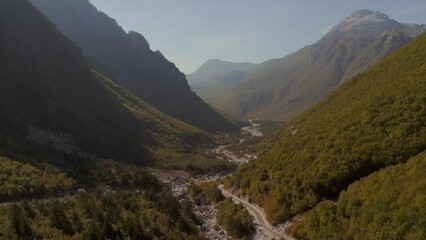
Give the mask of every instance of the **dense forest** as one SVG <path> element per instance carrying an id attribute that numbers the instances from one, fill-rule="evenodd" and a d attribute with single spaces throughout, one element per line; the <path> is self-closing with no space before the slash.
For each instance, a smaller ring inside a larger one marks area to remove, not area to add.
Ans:
<path id="1" fill-rule="evenodd" d="M 348 189 L 342 192 L 336 204 L 330 201 L 323 202 L 307 213 L 302 220 L 292 227 L 293 234 L 299 239 L 328 239 L 426 239 L 426 214 L 424 205 L 426 201 L 426 152 L 422 153 L 410 159 L 407 163 L 389 167 L 368 176 L 350 185 Z"/>
<path id="2" fill-rule="evenodd" d="M 226 186 L 238 189 L 241 194 L 247 194 L 249 198 L 263 206 L 270 220 L 274 223 L 281 222 L 298 213 L 312 208 L 324 198 L 334 199 L 351 183 L 358 179 L 386 166 L 402 163 L 426 149 L 426 82 L 424 78 L 426 74 L 426 34 L 422 34 L 402 48 L 361 74 L 347 81 L 318 104 L 288 123 L 261 143 L 261 148 L 266 150 L 257 160 L 243 166 L 225 182 Z"/>
<path id="3" fill-rule="evenodd" d="M 0 189 L 0 196 L 2 201 L 20 200 L 3 204 L 0 210 L 0 239 L 56 239 L 60 238 L 83 239 L 200 239 L 193 214 L 189 202 L 178 202 L 157 179 L 140 167 L 110 160 L 97 161 L 90 163 L 90 175 L 83 179 L 73 179 L 66 174 L 55 168 L 47 166 L 41 168 L 28 164 L 21 163 L 2 158 L 0 162 L 3 183 Z M 85 184 L 84 179 L 89 179 L 91 184 Z M 25 201 L 24 198 L 35 199 Z"/>
<path id="4" fill-rule="evenodd" d="M 146 189 L 140 194 L 124 191 L 101 193 L 79 193 L 73 196 L 65 197 L 57 199 L 37 200 L 15 204 L 0 208 L 0 239 L 122 239 L 200 239 L 193 215 L 190 206 L 181 205 L 173 196 L 163 191 L 157 192 L 150 189 Z"/>
<path id="5" fill-rule="evenodd" d="M 40 197 L 48 195 L 52 196 L 58 194 L 69 192 L 75 190 L 76 186 L 76 181 L 65 173 L 56 168 L 45 164 L 43 168 L 39 168 L 32 165 L 10 160 L 10 159 L 4 157 L 0 157 L 0 202 L 4 202 L 8 201 L 17 200 L 25 198 Z"/>

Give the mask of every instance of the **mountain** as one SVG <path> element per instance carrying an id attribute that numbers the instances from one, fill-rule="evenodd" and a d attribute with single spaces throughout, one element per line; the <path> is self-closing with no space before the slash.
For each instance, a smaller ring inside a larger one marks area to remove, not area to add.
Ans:
<path id="1" fill-rule="evenodd" d="M 153 143 L 153 139 L 149 135 L 142 124 L 135 119 L 130 112 L 125 109 L 94 76 L 80 50 L 33 7 L 23 1 L 2 1 L 1 14 L 1 41 L 0 68 L 1 90 L 0 104 L 3 133 L 22 135 L 15 138 L 28 138 L 41 142 L 48 142 L 48 138 L 57 139 L 58 144 L 65 148 L 73 148 L 74 143 L 83 150 L 104 157 L 108 156 L 132 160 L 138 159 L 142 162 L 149 160 L 148 152 L 141 140 L 147 145 Z"/>
<path id="2" fill-rule="evenodd" d="M 80 49 L 67 37 L 57 30 L 53 24 L 30 4 L 23 0 L 2 2 L 0 13 L 0 63 L 0 140 L 2 144 L 0 154 L 16 159 L 33 158 L 38 154 L 51 155 L 50 147 L 65 154 L 86 155 L 95 155 L 101 158 L 112 158 L 145 165 L 155 160 L 160 162 L 174 156 L 174 160 L 179 161 L 179 156 L 184 154 L 186 159 L 189 152 L 195 152 L 198 147 L 211 143 L 209 135 L 201 130 L 163 113 L 141 100 L 124 87 L 92 70 Z M 34 142 L 46 147 L 32 149 Z"/>
<path id="3" fill-rule="evenodd" d="M 202 64 L 197 70 L 192 73 L 187 75 L 188 82 L 191 86 L 194 84 L 213 81 L 223 75 L 229 72 L 234 71 L 249 72 L 254 69 L 257 65 L 249 62 L 245 63 L 237 63 L 215 59 L 211 59 Z"/>
<path id="4" fill-rule="evenodd" d="M 263 119 L 287 121 L 323 98 L 331 91 L 345 80 L 364 70 L 378 60 L 407 43 L 413 37 L 426 30 L 426 25 L 402 24 L 381 13 L 368 10 L 361 10 L 354 13 L 336 26 L 316 43 L 305 47 L 296 52 L 277 60 L 272 60 L 257 70 L 234 88 L 217 97 L 222 100 L 214 106 L 232 115 L 234 115 L 247 119 L 259 117 Z"/>
<path id="5" fill-rule="evenodd" d="M 126 33 L 116 22 L 105 14 L 99 11 L 87 0 L 31 0 L 30 2 L 39 9 L 77 44 L 81 47 L 86 55 L 99 60 L 93 65 L 96 69 L 111 78 L 117 79 L 121 85 L 129 89 L 137 96 L 159 110 L 178 119 L 207 131 L 230 131 L 237 130 L 235 126 L 220 115 L 198 97 L 190 88 L 185 77 L 174 64 L 167 60 L 160 51 L 151 51 L 149 44 L 143 36 L 135 32 Z"/>
<path id="6" fill-rule="evenodd" d="M 263 206 L 268 217 L 274 223 L 283 221 L 296 214 L 312 208 L 323 199 L 334 199 L 353 182 L 384 167 L 406 162 L 412 157 L 426 150 L 426 68 L 426 34 L 424 33 L 364 72 L 346 81 L 323 100 L 289 122 L 280 129 L 265 139 L 259 148 L 263 150 L 258 159 L 243 166 L 226 181 L 226 185 L 247 196 L 253 201 Z"/>
<path id="7" fill-rule="evenodd" d="M 362 9 L 355 12 L 348 17 L 343 21 L 338 24 L 331 29 L 330 32 L 334 32 L 337 31 L 342 32 L 348 35 L 357 36 L 357 35 L 372 36 L 377 36 L 377 34 L 390 29 L 396 29 L 411 37 L 415 37 L 421 32 L 426 31 L 426 25 L 424 24 L 419 25 L 415 24 L 403 24 L 396 21 L 390 18 L 386 14 L 376 11 L 372 11 L 368 9 Z"/>
<path id="8" fill-rule="evenodd" d="M 204 100 L 211 105 L 215 106 L 220 99 L 218 97 L 224 92 L 233 88 L 250 75 L 256 69 L 258 65 L 251 63 L 235 63 L 216 59 L 212 59 L 204 63 L 194 72 L 187 75 L 188 81 L 192 89 Z"/>

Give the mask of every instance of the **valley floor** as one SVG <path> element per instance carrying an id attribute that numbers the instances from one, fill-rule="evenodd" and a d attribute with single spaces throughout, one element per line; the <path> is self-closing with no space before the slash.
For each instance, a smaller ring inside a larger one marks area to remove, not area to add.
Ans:
<path id="1" fill-rule="evenodd" d="M 274 227 L 267 221 L 263 209 L 250 203 L 228 190 L 223 188 L 223 185 L 219 185 L 219 188 L 225 197 L 231 197 L 235 203 L 243 205 L 254 218 L 255 233 L 249 238 L 253 240 L 265 240 L 280 239 L 293 240 L 293 238 L 285 233 L 286 229 L 290 226 L 294 219 Z M 187 198 L 187 190 L 191 182 L 198 184 L 205 182 L 215 182 L 220 183 L 220 180 L 232 174 L 232 172 L 221 172 L 197 175 L 193 175 L 184 171 L 168 171 L 156 169 L 149 170 L 161 181 L 169 186 L 173 195 L 180 200 Z M 216 216 L 217 212 L 213 204 L 201 206 L 192 203 L 195 215 L 200 222 L 199 229 L 209 239 L 232 239 L 218 223 Z M 219 145 L 210 151 L 216 154 L 218 158 L 224 158 L 239 165 L 240 164 L 249 162 L 251 160 L 256 159 L 256 155 L 250 154 L 243 154 L 239 156 L 226 148 L 230 145 Z M 241 129 L 242 137 L 239 139 L 240 143 L 247 141 L 252 138 L 262 137 L 263 135 L 260 129 L 260 125 L 254 123 L 250 120 L 250 125 Z"/>

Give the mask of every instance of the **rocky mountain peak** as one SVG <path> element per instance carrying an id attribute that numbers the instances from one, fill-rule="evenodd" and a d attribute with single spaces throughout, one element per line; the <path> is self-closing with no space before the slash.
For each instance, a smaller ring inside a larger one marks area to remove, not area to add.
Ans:
<path id="1" fill-rule="evenodd" d="M 374 11 L 367 9 L 361 9 L 356 11 L 346 19 L 363 19 L 367 18 L 371 19 L 375 19 L 390 20 L 390 18 L 385 14 L 378 11 Z"/>
<path id="2" fill-rule="evenodd" d="M 385 14 L 377 11 L 373 11 L 368 9 L 362 9 L 356 11 L 344 20 L 338 24 L 334 27 L 333 27 L 332 31 L 340 31 L 346 33 L 350 32 L 354 32 L 368 34 L 372 34 L 376 35 L 377 33 L 390 28 L 399 28 L 401 24 L 396 21 L 391 19 Z"/>
<path id="3" fill-rule="evenodd" d="M 128 36 L 134 46 L 138 46 L 138 48 L 150 49 L 150 46 L 148 42 L 140 33 L 132 31 L 131 30 L 128 34 Z"/>

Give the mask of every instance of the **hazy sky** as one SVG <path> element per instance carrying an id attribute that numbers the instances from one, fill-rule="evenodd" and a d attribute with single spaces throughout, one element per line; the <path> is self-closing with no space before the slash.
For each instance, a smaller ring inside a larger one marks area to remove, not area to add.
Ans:
<path id="1" fill-rule="evenodd" d="M 166 0 L 90 0 L 97 8 L 116 20 L 126 31 L 133 30 L 141 33 L 148 41 L 153 50 L 159 50 L 171 61 L 175 63 L 184 73 L 190 73 L 207 60 L 215 58 L 231 61 L 244 62 L 248 61 L 258 63 L 268 59 L 281 57 L 295 51 L 304 46 L 315 42 L 331 27 L 358 9 L 367 8 L 385 13 L 395 20 L 406 23 L 426 23 L 426 0 L 314 0 L 310 1 L 296 0 Z"/>

